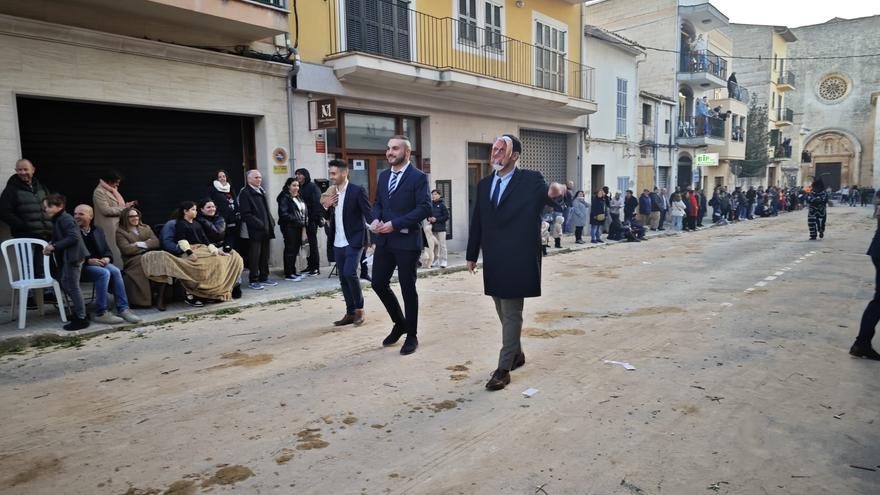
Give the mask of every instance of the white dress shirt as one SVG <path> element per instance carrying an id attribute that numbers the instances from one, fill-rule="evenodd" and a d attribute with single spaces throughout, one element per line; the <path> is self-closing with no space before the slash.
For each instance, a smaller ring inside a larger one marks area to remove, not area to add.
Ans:
<path id="1" fill-rule="evenodd" d="M 342 190 L 337 187 L 338 200 L 334 210 L 335 226 L 335 230 L 334 247 L 343 248 L 349 245 L 344 229 L 343 214 L 343 207 L 348 184 L 346 181 Z"/>

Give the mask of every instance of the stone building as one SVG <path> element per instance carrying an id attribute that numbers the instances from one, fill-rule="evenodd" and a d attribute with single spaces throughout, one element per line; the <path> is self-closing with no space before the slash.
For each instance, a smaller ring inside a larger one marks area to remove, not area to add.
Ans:
<path id="1" fill-rule="evenodd" d="M 789 55 L 793 58 L 790 67 L 798 82 L 799 91 L 794 93 L 795 123 L 802 127 L 802 174 L 805 181 L 818 174 L 823 176 L 827 185 L 835 189 L 854 184 L 875 187 L 880 183 L 880 171 L 875 167 L 877 143 L 876 93 L 880 85 L 880 56 L 851 58 L 846 56 L 880 54 L 880 15 L 849 20 L 837 18 L 821 24 L 800 27 L 792 29 L 798 40 L 789 47 Z"/>

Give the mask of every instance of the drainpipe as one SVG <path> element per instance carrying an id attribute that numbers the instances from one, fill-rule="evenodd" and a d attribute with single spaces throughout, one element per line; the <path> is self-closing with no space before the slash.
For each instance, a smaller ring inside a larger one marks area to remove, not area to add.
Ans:
<path id="1" fill-rule="evenodd" d="M 294 126 L 294 92 L 296 85 L 296 77 L 300 68 L 300 56 L 298 52 L 295 48 L 291 48 L 291 56 L 293 59 L 293 65 L 290 70 L 286 79 L 286 93 L 287 113 L 288 127 L 289 165 L 289 174 L 293 178 L 296 164 L 295 153 Z"/>
<path id="2" fill-rule="evenodd" d="M 578 133 L 577 144 L 578 148 L 577 171 L 577 183 L 579 188 L 584 188 L 584 165 L 585 143 L 585 135 L 588 131 L 589 121 L 589 114 L 585 117 L 583 117 L 584 125 Z M 579 61 L 582 69 L 585 65 L 586 35 L 585 34 L 585 7 L 584 2 L 580 2 L 580 18 L 579 31 L 581 44 L 581 48 L 579 52 Z M 582 77 L 586 77 L 586 73 L 582 73 Z M 584 87 L 587 87 L 583 81 Z"/>

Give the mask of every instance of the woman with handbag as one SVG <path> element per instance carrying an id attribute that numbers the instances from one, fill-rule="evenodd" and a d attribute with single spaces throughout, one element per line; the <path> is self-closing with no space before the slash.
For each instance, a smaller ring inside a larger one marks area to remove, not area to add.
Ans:
<path id="1" fill-rule="evenodd" d="M 293 176 L 287 180 L 282 191 L 277 197 L 279 222 L 284 242 L 283 264 L 286 281 L 300 282 L 305 276 L 297 272 L 296 267 L 297 256 L 303 244 L 303 237 L 306 233 L 305 229 L 308 223 L 308 209 L 305 203 L 300 197 L 300 185 Z"/>
<path id="2" fill-rule="evenodd" d="M 605 243 L 601 239 L 601 229 L 605 222 L 607 213 L 606 204 L 604 197 L 605 193 L 602 189 L 598 189 L 593 197 L 590 214 L 591 243 Z"/>

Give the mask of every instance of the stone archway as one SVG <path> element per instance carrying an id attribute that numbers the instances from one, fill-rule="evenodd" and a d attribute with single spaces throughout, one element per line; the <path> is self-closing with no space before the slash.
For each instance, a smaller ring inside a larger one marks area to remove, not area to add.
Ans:
<path id="1" fill-rule="evenodd" d="M 839 186 L 858 184 L 871 184 L 870 170 L 867 177 L 863 176 L 861 168 L 861 146 L 857 138 L 850 133 L 840 129 L 825 129 L 815 132 L 805 140 L 804 150 L 810 153 L 811 161 L 803 167 L 803 178 L 815 177 L 817 168 L 822 172 L 830 172 L 834 175 L 839 169 Z M 831 180 L 837 182 L 836 177 L 832 176 Z"/>

